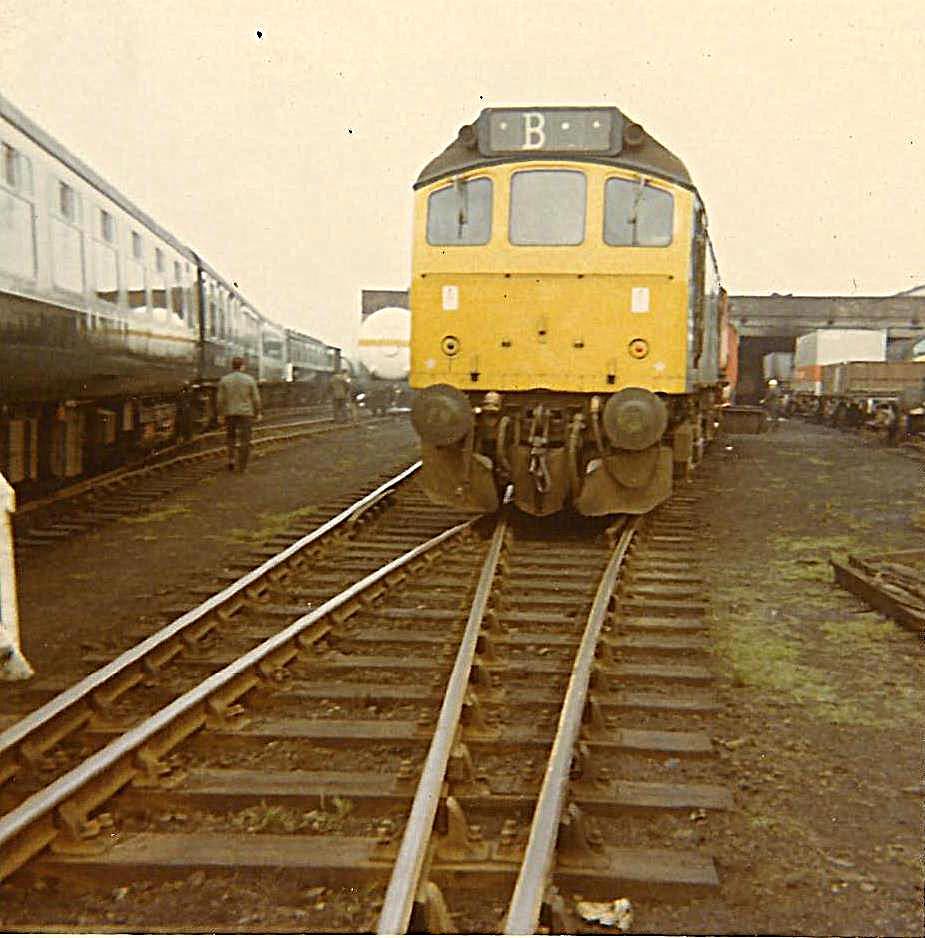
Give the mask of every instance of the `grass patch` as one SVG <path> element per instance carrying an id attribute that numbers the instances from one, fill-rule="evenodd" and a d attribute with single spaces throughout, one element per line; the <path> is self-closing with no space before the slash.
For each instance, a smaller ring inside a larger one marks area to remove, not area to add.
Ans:
<path id="1" fill-rule="evenodd" d="M 831 640 L 853 646 L 858 650 L 874 650 L 878 652 L 884 652 L 883 640 L 896 632 L 897 625 L 876 613 L 862 613 L 848 616 L 838 621 L 821 622 L 819 628 Z"/>
<path id="2" fill-rule="evenodd" d="M 836 690 L 826 683 L 822 671 L 797 662 L 802 648 L 786 628 L 744 623 L 733 626 L 727 636 L 721 639 L 719 645 L 720 651 L 731 666 L 736 683 L 785 694 L 798 703 L 819 702 L 831 703 L 837 699 Z"/>
<path id="3" fill-rule="evenodd" d="M 773 566 L 776 576 L 780 581 L 790 583 L 805 583 L 809 582 L 822 583 L 830 583 L 832 579 L 831 568 L 827 562 L 813 560 L 807 561 L 788 560 L 774 562 Z"/>
<path id="4" fill-rule="evenodd" d="M 923 694 L 910 679 L 891 680 L 885 691 L 876 665 L 890 658 L 890 651 L 883 642 L 894 630 L 893 624 L 874 614 L 863 614 L 835 622 L 830 620 L 811 627 L 827 639 L 842 646 L 844 653 L 856 658 L 863 671 L 842 687 L 831 682 L 831 673 L 799 661 L 806 648 L 805 639 L 782 623 L 757 623 L 744 617 L 718 638 L 717 648 L 731 668 L 735 683 L 773 693 L 778 700 L 784 696 L 802 707 L 806 715 L 827 724 L 873 727 L 907 726 L 910 721 L 920 721 Z"/>
<path id="5" fill-rule="evenodd" d="M 860 546 L 858 540 L 851 535 L 803 536 L 778 535 L 771 538 L 769 542 L 775 552 L 787 557 L 794 557 L 799 560 L 812 559 L 816 558 L 826 560 L 831 552 L 844 552 Z"/>
<path id="6" fill-rule="evenodd" d="M 348 799 L 335 795 L 330 799 L 324 800 L 320 809 L 305 811 L 281 805 L 268 805 L 264 802 L 236 813 L 231 819 L 231 827 L 250 833 L 294 833 L 307 830 L 315 832 L 325 832 L 333 829 L 353 811 L 353 803 Z"/>
<path id="7" fill-rule="evenodd" d="M 833 583 L 829 559 L 832 554 L 844 554 L 863 546 L 864 539 L 851 534 L 841 534 L 828 536 L 803 536 L 775 535 L 768 539 L 774 553 L 769 565 L 772 575 L 783 583 Z M 841 519 L 841 527 L 862 529 L 866 527 L 850 519 Z M 832 510 L 827 505 L 823 513 L 823 517 Z"/>
<path id="8" fill-rule="evenodd" d="M 298 509 L 288 512 L 262 512 L 258 517 L 257 527 L 248 529 L 240 528 L 235 528 L 230 531 L 226 540 L 233 543 L 244 543 L 248 544 L 261 543 L 268 540 L 281 531 L 292 529 L 301 529 L 308 534 L 309 528 L 303 518 L 314 510 L 314 506 L 303 506 Z"/>
<path id="9" fill-rule="evenodd" d="M 120 519 L 123 523 L 132 524 L 144 524 L 162 521 L 181 515 L 191 513 L 191 509 L 185 506 L 176 505 L 137 516 L 126 516 Z"/>

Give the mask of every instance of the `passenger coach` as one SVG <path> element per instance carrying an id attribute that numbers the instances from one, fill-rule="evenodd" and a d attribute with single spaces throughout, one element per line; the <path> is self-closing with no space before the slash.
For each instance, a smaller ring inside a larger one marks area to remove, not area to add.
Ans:
<path id="1" fill-rule="evenodd" d="M 572 504 L 580 513 L 645 512 L 669 495 L 673 471 L 686 472 L 714 430 L 713 410 L 721 398 L 721 320 L 725 306 L 701 200 L 682 162 L 616 108 L 487 109 L 423 170 L 416 183 L 411 301 L 412 319 L 411 385 L 420 390 L 412 416 L 422 442 L 423 484 L 436 502 L 491 511 L 506 483 L 513 482 L 516 503 L 524 510 L 542 516 Z"/>
<path id="2" fill-rule="evenodd" d="M 0 470 L 18 487 L 45 486 L 122 464 L 129 454 L 172 440 L 193 409 L 198 425 L 210 425 L 214 415 L 214 385 L 237 354 L 246 358 L 252 373 L 266 385 L 270 404 L 297 403 L 324 393 L 319 381 L 302 394 L 279 385 L 291 379 L 287 330 L 262 316 L 236 287 L 7 101 L 0 96 Z M 303 379 L 314 373 L 330 376 L 338 350 L 330 349 L 325 357 L 300 362 Z M 302 336 L 294 341 L 300 348 L 310 337 Z"/>

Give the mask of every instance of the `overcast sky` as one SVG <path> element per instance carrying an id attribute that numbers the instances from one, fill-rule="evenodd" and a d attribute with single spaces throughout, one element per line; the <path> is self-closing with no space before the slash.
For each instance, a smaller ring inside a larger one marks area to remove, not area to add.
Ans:
<path id="1" fill-rule="evenodd" d="M 411 185 L 421 167 L 486 106 L 545 104 L 614 104 L 684 160 L 706 203 L 723 279 L 731 293 L 889 294 L 925 282 L 923 227 L 925 111 L 925 23 L 920 0 L 781 2 L 651 0 L 641 3 L 535 0 L 360 2 L 353 0 L 162 0 L 156 3 L 134 0 L 0 0 L 0 89 L 11 101 L 240 287 L 265 315 L 348 347 L 354 342 L 362 288 L 406 288 L 410 266 Z"/>

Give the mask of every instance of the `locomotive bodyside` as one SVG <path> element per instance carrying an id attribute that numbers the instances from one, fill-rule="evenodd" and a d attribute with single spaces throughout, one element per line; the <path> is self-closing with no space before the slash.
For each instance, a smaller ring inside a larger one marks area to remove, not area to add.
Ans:
<path id="1" fill-rule="evenodd" d="M 713 432 L 713 410 L 720 389 L 721 295 L 703 208 L 682 164 L 615 109 L 489 109 L 425 170 L 416 187 L 413 252 L 411 385 L 421 390 L 412 416 L 422 440 L 423 482 L 431 497 L 441 503 L 493 510 L 503 486 L 513 480 L 515 501 L 524 511 L 545 516 L 570 504 L 586 515 L 647 511 L 669 495 L 673 471 L 686 471 Z"/>

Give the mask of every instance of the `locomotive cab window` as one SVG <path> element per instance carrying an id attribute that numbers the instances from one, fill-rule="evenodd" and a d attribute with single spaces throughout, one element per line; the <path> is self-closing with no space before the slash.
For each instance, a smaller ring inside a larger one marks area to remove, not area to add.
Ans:
<path id="1" fill-rule="evenodd" d="M 428 200 L 427 231 L 427 242 L 432 245 L 482 245 L 489 241 L 491 234 L 492 180 L 485 178 L 471 180 L 457 179 L 451 185 L 431 193 Z"/>
<path id="2" fill-rule="evenodd" d="M 511 243 L 517 245 L 578 245 L 584 241 L 585 225 L 586 178 L 583 173 L 571 170 L 530 170 L 515 173 L 511 178 L 509 237 Z"/>
<path id="3" fill-rule="evenodd" d="M 644 182 L 611 177 L 605 184 L 604 226 L 604 242 L 613 246 L 632 246 L 661 247 L 671 244 L 673 229 L 674 202 L 672 194 Z"/>

